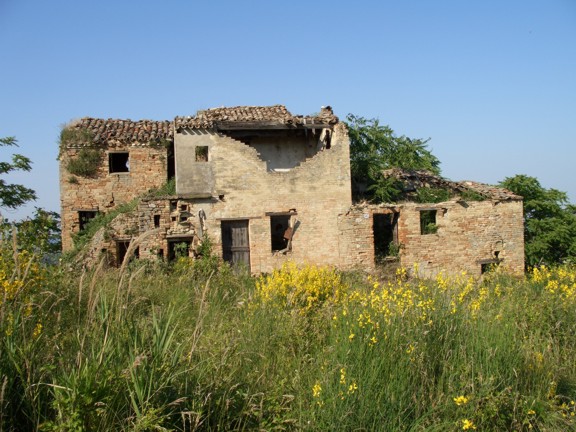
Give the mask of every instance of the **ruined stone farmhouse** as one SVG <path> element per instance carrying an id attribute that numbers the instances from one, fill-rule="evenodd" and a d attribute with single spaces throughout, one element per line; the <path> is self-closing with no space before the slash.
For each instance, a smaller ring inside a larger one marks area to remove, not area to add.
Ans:
<path id="1" fill-rule="evenodd" d="M 524 259 L 522 199 L 505 190 L 471 182 L 451 182 L 424 172 L 411 173 L 395 170 L 389 173 L 402 182 L 405 193 L 402 200 L 388 204 L 352 203 L 349 144 L 346 125 L 335 116 L 330 107 L 322 108 L 319 114 L 307 116 L 293 115 L 282 105 L 263 107 L 234 107 L 203 110 L 191 117 L 178 117 L 171 121 L 140 121 L 86 118 L 70 123 L 61 131 L 60 172 L 63 247 L 65 251 L 73 248 L 75 234 L 85 229 L 88 222 L 99 214 L 118 214 L 96 233 L 85 251 L 86 263 L 94 263 L 104 258 L 112 265 L 120 265 L 127 254 L 141 258 L 170 260 L 182 255 L 195 257 L 209 238 L 214 252 L 233 264 L 247 266 L 252 273 L 268 272 L 288 261 L 370 270 L 387 262 L 395 262 L 407 267 L 417 266 L 420 272 L 431 275 L 443 270 L 450 272 L 465 270 L 473 274 L 480 274 L 493 264 L 505 265 L 512 272 L 523 272 Z M 439 187 L 450 192 L 442 202 L 424 203 L 414 199 L 418 190 Z M 175 183 L 175 191 L 159 193 L 169 180 Z M 130 202 L 129 211 L 117 210 Z"/>

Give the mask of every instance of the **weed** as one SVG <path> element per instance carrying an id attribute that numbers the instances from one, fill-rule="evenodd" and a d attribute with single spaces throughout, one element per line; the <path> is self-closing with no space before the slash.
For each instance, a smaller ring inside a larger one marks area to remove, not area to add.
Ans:
<path id="1" fill-rule="evenodd" d="M 576 315 L 576 268 L 569 266 L 555 268 L 539 267 L 520 279 L 509 276 L 499 269 L 478 280 L 464 273 L 450 277 L 440 274 L 434 280 L 409 278 L 407 269 L 398 268 L 394 277 L 385 281 L 363 273 L 342 273 L 330 268 L 286 264 L 283 268 L 257 278 L 236 271 L 208 252 L 199 259 L 171 266 L 161 263 L 136 263 L 105 271 L 101 265 L 89 272 L 71 273 L 61 266 L 41 267 L 39 257 L 19 248 L 5 232 L 0 251 L 0 430 L 199 430 L 379 430 L 402 431 L 429 430 L 576 430 Z"/>
<path id="2" fill-rule="evenodd" d="M 69 160 L 66 166 L 67 171 L 72 174 L 83 177 L 93 177 L 98 171 L 102 162 L 103 154 L 102 150 L 96 149 L 81 149 L 77 156 Z"/>

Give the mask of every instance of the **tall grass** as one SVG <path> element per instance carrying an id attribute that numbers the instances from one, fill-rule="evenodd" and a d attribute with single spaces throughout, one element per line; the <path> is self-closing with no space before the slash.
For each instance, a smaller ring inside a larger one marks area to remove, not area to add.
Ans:
<path id="1" fill-rule="evenodd" d="M 99 267 L 90 272 L 74 273 L 63 267 L 40 267 L 37 258 L 9 242 L 2 244 L 0 326 L 0 431 L 41 430 L 49 431 L 152 430 L 376 430 L 389 431 L 510 430 L 575 431 L 576 369 L 576 268 L 538 269 L 520 280 L 497 272 L 479 281 L 464 275 L 426 280 L 408 279 L 402 268 L 391 282 L 360 273 L 344 275 L 332 269 L 290 265 L 258 279 L 234 270 L 210 256 L 196 261 L 181 260 L 174 265 L 133 263 L 116 270 Z"/>

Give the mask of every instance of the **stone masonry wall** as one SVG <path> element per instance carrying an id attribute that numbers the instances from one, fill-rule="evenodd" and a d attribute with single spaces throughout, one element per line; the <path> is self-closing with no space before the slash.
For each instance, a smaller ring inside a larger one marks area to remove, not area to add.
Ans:
<path id="1" fill-rule="evenodd" d="M 103 149 L 102 154 L 102 160 L 96 175 L 90 178 L 74 175 L 68 172 L 66 168 L 69 159 L 77 156 L 80 150 L 74 148 L 64 149 L 60 158 L 60 186 L 63 251 L 69 250 L 73 247 L 72 234 L 79 231 L 78 210 L 107 212 L 119 205 L 130 201 L 150 189 L 162 186 L 167 180 L 167 151 L 165 147 L 135 146 L 128 146 L 116 143 L 109 146 L 115 151 L 129 151 L 130 172 L 122 173 L 109 173 L 108 149 Z"/>
<path id="2" fill-rule="evenodd" d="M 402 266 L 413 269 L 415 264 L 421 275 L 432 276 L 442 271 L 449 273 L 464 271 L 474 275 L 481 275 L 482 264 L 491 260 L 500 260 L 500 265 L 515 273 L 522 273 L 524 268 L 523 214 L 522 201 L 501 201 L 488 200 L 463 202 L 453 201 L 429 205 L 413 203 L 405 203 L 397 206 L 394 210 L 399 211 L 398 230 L 398 238 L 401 245 L 400 257 Z M 340 245 L 343 257 L 342 268 L 360 267 L 366 269 L 374 268 L 373 214 L 390 211 L 382 207 L 374 206 L 357 207 L 353 208 L 339 219 L 341 236 Z M 439 230 L 433 234 L 421 234 L 420 221 L 420 209 L 437 209 L 436 223 Z M 350 251 L 346 259 L 346 250 Z"/>

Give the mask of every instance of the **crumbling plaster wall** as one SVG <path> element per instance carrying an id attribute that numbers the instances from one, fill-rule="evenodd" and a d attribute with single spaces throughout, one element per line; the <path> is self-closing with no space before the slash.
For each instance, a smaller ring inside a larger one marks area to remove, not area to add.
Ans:
<path id="1" fill-rule="evenodd" d="M 268 136 L 259 137 L 255 137 L 250 140 L 250 147 L 255 148 L 258 153 L 260 158 L 266 162 L 268 170 L 281 170 L 292 169 L 308 158 L 312 157 L 318 152 L 320 146 L 319 142 L 320 132 L 313 133 L 309 131 L 304 135 L 305 130 L 299 132 L 303 135 L 297 136 L 290 134 L 274 139 Z"/>
<path id="2" fill-rule="evenodd" d="M 340 265 L 340 251 L 338 247 L 338 215 L 346 211 L 351 205 L 349 154 L 349 144 L 345 125 L 339 123 L 335 127 L 330 149 L 324 149 L 288 172 L 268 172 L 266 162 L 260 159 L 254 148 L 228 137 L 209 132 L 195 133 L 177 133 L 175 137 L 176 185 L 178 194 L 197 198 L 210 194 L 213 200 L 195 208 L 202 207 L 206 214 L 207 228 L 217 253 L 222 250 L 221 237 L 221 221 L 229 219 L 249 219 L 251 271 L 255 273 L 271 271 L 287 259 L 297 262 L 309 262 L 327 265 Z M 285 212 L 295 208 L 296 214 L 292 217 L 301 222 L 293 237 L 292 251 L 286 254 L 272 253 L 271 246 L 270 218 L 266 213 Z M 208 162 L 191 161 L 195 145 L 209 146 Z M 210 181 L 196 183 L 195 179 L 207 174 Z"/>
<path id="3" fill-rule="evenodd" d="M 524 267 L 523 211 L 521 201 L 504 201 L 487 200 L 483 201 L 452 201 L 436 204 L 403 203 L 397 206 L 373 205 L 355 206 L 339 218 L 339 223 L 341 235 L 340 246 L 343 258 L 342 267 L 371 269 L 375 267 L 373 227 L 373 214 L 399 211 L 398 228 L 398 239 L 401 246 L 400 257 L 402 266 L 413 270 L 415 264 L 421 276 L 432 276 L 442 271 L 449 273 L 465 271 L 473 275 L 480 275 L 482 261 L 496 259 L 496 252 L 502 266 L 514 273 L 522 273 Z M 420 209 L 432 209 L 437 209 L 436 223 L 439 230 L 433 234 L 421 234 L 420 219 Z"/>
<path id="4" fill-rule="evenodd" d="M 73 246 L 72 235 L 79 231 L 78 211 L 83 210 L 108 212 L 117 206 L 128 202 L 149 190 L 163 185 L 167 180 L 167 149 L 163 147 L 155 147 L 139 145 L 128 145 L 111 142 L 107 149 L 102 149 L 102 159 L 96 174 L 90 177 L 84 177 L 72 174 L 66 170 L 68 160 L 77 156 L 81 149 L 73 148 L 63 149 L 60 159 L 60 187 L 63 251 L 70 250 Z M 109 173 L 109 159 L 107 154 L 111 151 L 127 151 L 129 155 L 130 172 L 122 173 Z"/>

